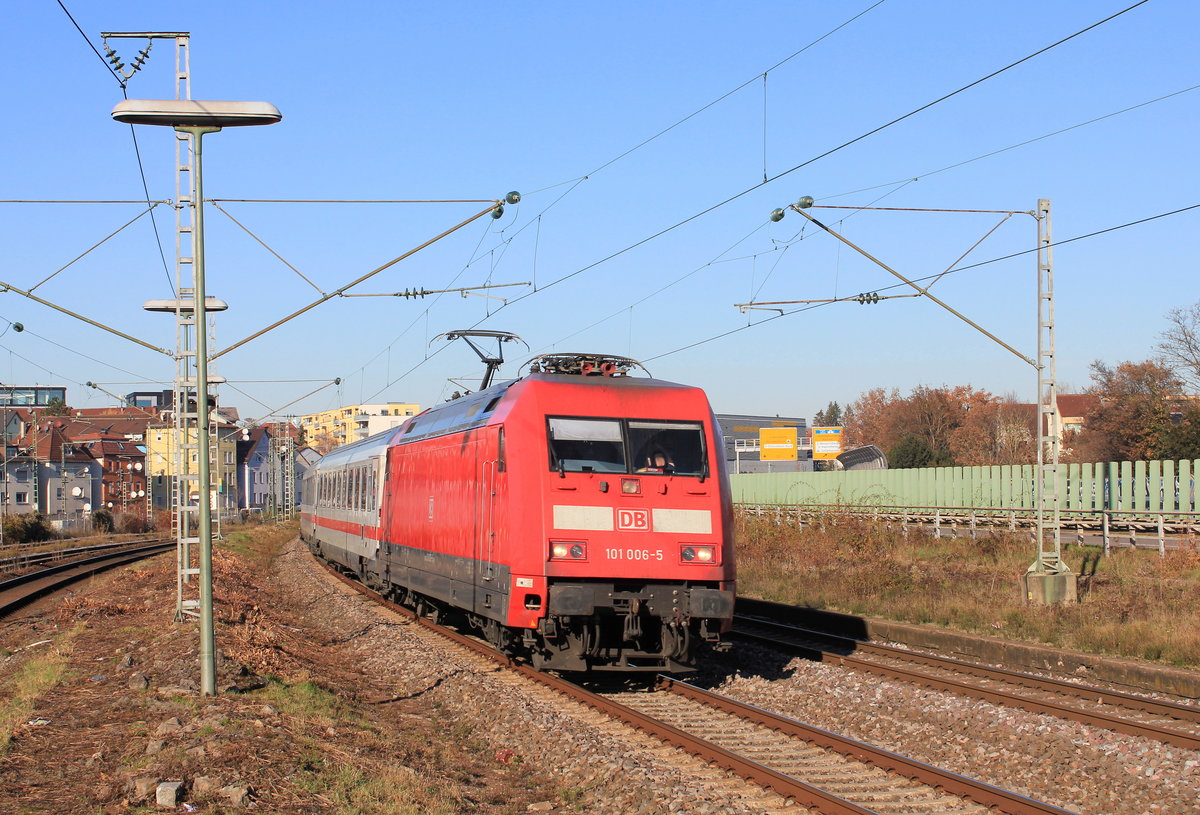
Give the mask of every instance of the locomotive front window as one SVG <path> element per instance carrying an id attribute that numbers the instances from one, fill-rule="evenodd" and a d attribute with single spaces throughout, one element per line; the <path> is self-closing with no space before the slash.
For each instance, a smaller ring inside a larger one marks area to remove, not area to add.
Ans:
<path id="1" fill-rule="evenodd" d="M 626 463 L 621 424 L 616 420 L 606 420 L 563 418 L 549 418 L 549 439 L 552 469 L 560 469 L 564 471 L 619 473 L 626 472 Z"/>
<path id="2" fill-rule="evenodd" d="M 705 455 L 701 423 L 685 422 L 669 422 L 642 420 L 628 420 L 629 449 L 633 451 L 632 470 L 637 473 L 657 473 L 687 476 L 701 476 L 704 472 Z"/>
<path id="3" fill-rule="evenodd" d="M 705 449 L 702 423 L 688 422 L 550 417 L 548 421 L 551 469 L 566 472 L 631 473 L 703 477 L 705 473 Z"/>

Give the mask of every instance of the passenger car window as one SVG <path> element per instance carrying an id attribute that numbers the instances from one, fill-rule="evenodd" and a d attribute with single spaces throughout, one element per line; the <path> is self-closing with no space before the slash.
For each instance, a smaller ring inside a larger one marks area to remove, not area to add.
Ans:
<path id="1" fill-rule="evenodd" d="M 618 473 L 627 472 L 621 424 L 616 420 L 581 419 L 569 418 L 549 418 L 550 465 L 552 469 L 576 472 L 595 472 Z"/>

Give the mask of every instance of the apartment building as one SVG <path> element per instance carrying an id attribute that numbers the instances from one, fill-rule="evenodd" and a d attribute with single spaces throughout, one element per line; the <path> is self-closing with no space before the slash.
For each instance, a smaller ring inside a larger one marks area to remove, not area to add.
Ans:
<path id="1" fill-rule="evenodd" d="M 386 403 L 353 405 L 299 417 L 298 422 L 304 434 L 305 443 L 324 453 L 338 446 L 352 442 L 397 426 L 421 411 L 420 405 L 413 403 Z"/>

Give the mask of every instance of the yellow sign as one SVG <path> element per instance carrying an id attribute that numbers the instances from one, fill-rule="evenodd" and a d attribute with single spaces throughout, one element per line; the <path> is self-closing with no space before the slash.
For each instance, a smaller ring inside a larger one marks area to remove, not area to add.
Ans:
<path id="1" fill-rule="evenodd" d="M 760 460 L 784 460 L 793 461 L 797 460 L 797 427 L 792 427 L 760 428 Z"/>
<path id="2" fill-rule="evenodd" d="M 842 451 L 842 427 L 812 427 L 812 447 L 814 460 L 834 460 Z"/>

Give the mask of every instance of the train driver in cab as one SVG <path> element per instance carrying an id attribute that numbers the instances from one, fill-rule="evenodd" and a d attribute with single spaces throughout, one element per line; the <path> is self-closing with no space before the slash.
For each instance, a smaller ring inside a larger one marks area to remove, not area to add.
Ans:
<path id="1" fill-rule="evenodd" d="M 675 466 L 673 462 L 665 451 L 658 449 L 646 456 L 644 460 L 645 464 L 636 470 L 637 473 L 661 473 L 670 474 L 674 472 Z"/>

